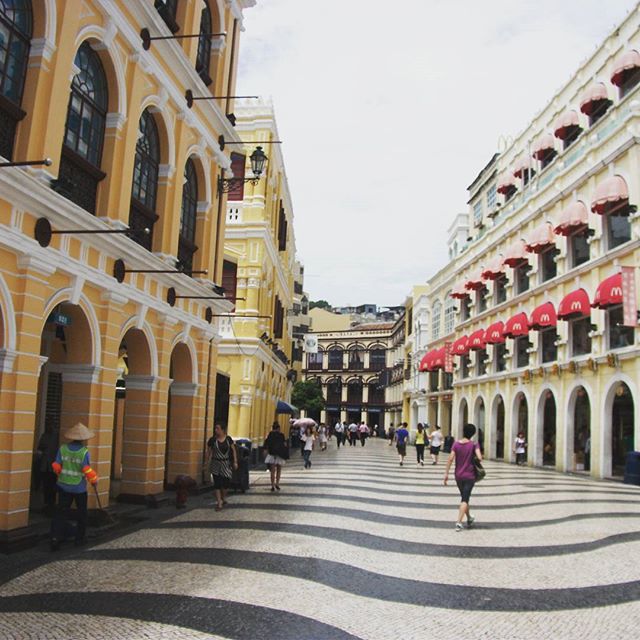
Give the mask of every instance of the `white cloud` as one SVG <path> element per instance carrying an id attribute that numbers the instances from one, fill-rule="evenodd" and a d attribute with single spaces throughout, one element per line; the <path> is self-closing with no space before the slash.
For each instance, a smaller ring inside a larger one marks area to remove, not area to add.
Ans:
<path id="1" fill-rule="evenodd" d="M 335 304 L 374 302 L 387 305 L 401 303 L 413 284 L 424 281 L 444 265 L 446 257 L 446 229 L 457 212 L 466 211 L 466 187 L 495 152 L 499 136 L 520 132 L 635 3 L 631 0 L 537 0 L 406 0 L 396 3 L 373 0 L 261 0 L 256 7 L 246 11 L 240 58 L 240 92 L 273 96 L 293 200 L 298 253 L 306 265 L 306 287 L 313 299 L 324 298 Z"/>

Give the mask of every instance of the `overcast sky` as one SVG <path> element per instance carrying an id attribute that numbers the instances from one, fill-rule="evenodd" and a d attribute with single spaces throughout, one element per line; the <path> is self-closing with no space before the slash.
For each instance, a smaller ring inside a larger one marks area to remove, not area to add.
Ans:
<path id="1" fill-rule="evenodd" d="M 446 262 L 446 230 L 456 213 L 466 211 L 467 186 L 493 155 L 500 136 L 512 136 L 520 132 L 637 2 L 630 0 L 384 0 L 259 0 L 257 6 L 246 11 L 241 47 L 239 93 L 269 96 L 274 102 L 293 202 L 298 253 L 305 265 L 305 287 L 312 300 L 323 298 L 335 305 L 374 303 L 381 305 L 402 304 L 412 286 L 425 281 Z"/>

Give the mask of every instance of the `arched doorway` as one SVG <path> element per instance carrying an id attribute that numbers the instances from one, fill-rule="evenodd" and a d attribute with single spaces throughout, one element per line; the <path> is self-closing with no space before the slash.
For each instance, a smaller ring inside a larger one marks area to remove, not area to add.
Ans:
<path id="1" fill-rule="evenodd" d="M 484 401 L 482 397 L 478 397 L 475 404 L 474 411 L 474 423 L 476 427 L 476 431 L 477 441 L 483 453 L 485 448 L 484 442 L 485 432 L 485 422 L 486 414 Z"/>
<path id="2" fill-rule="evenodd" d="M 500 394 L 494 399 L 492 420 L 491 424 L 492 432 L 490 440 L 491 442 L 491 454 L 497 459 L 503 459 L 505 448 L 505 413 L 504 400 Z"/>
<path id="3" fill-rule="evenodd" d="M 119 346 L 118 377 L 116 385 L 112 453 L 110 495 L 125 500 L 161 491 L 161 479 L 154 491 L 149 491 L 149 483 L 157 479 L 147 470 L 159 468 L 163 460 L 159 455 L 157 438 L 151 438 L 152 418 L 152 394 L 155 384 L 153 373 L 151 350 L 145 334 L 141 329 L 131 328 L 125 334 Z"/>
<path id="4" fill-rule="evenodd" d="M 590 430 L 591 414 L 590 400 L 587 392 L 585 388 L 581 386 L 576 389 L 572 420 L 573 426 L 573 447 L 574 459 L 570 468 L 576 471 L 590 471 L 591 465 L 591 434 Z"/>
<path id="5" fill-rule="evenodd" d="M 623 381 L 616 386 L 613 401 L 611 422 L 612 426 L 611 436 L 612 466 L 612 474 L 615 476 L 623 475 L 626 462 L 626 457 L 627 453 L 634 450 L 634 430 L 635 426 L 634 419 L 634 402 L 630 389 Z"/>
<path id="6" fill-rule="evenodd" d="M 529 461 L 529 451 L 531 447 L 529 428 L 529 415 L 527 398 L 524 393 L 520 392 L 515 396 L 514 405 L 513 421 L 514 429 L 512 433 L 513 441 L 517 435 L 521 433 L 523 434 L 527 444 L 527 458 Z"/>
<path id="7" fill-rule="evenodd" d="M 469 416 L 468 405 L 467 400 L 463 398 L 460 402 L 458 414 L 458 437 L 462 437 L 463 426 L 469 422 Z"/>
<path id="8" fill-rule="evenodd" d="M 542 464 L 546 466 L 555 466 L 556 460 L 556 404 L 554 395 L 551 390 L 545 390 L 543 400 L 542 419 L 543 427 L 541 436 L 542 438 Z"/>
<path id="9" fill-rule="evenodd" d="M 167 407 L 167 423 L 164 470 L 164 480 L 165 486 L 173 484 L 177 475 L 181 474 L 194 476 L 196 470 L 192 468 L 193 464 L 191 452 L 201 447 L 202 432 L 193 426 L 193 403 L 197 386 L 193 382 L 193 365 L 190 351 L 185 343 L 181 342 L 174 347 L 171 355 L 169 376 L 172 381 L 169 389 Z"/>
<path id="10" fill-rule="evenodd" d="M 79 305 L 64 302 L 57 305 L 46 318 L 41 335 L 40 355 L 43 361 L 38 382 L 34 440 L 34 461 L 31 488 L 30 509 L 50 511 L 55 501 L 55 477 L 51 471 L 51 464 L 55 458 L 62 432 L 79 421 L 94 429 L 91 418 L 94 347 L 91 326 L 87 317 Z"/>

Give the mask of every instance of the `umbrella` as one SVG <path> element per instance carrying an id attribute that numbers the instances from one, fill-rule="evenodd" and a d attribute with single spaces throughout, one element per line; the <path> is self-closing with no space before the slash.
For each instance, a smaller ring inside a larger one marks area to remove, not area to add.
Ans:
<path id="1" fill-rule="evenodd" d="M 299 410 L 295 406 L 291 405 L 291 404 L 281 400 L 278 400 L 276 410 L 276 414 L 292 414 L 297 412 Z"/>
<path id="2" fill-rule="evenodd" d="M 313 427 L 317 426 L 317 424 L 313 419 L 309 418 L 302 418 L 295 420 L 293 423 L 294 426 L 299 427 L 307 428 L 308 427 Z"/>

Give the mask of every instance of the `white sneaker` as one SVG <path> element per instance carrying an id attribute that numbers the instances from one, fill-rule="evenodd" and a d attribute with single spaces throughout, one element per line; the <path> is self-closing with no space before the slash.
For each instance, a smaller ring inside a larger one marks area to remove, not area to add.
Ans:
<path id="1" fill-rule="evenodd" d="M 464 531 L 463 530 L 463 525 L 460 523 L 456 523 L 455 528 L 456 532 Z"/>
<path id="2" fill-rule="evenodd" d="M 475 517 L 473 516 L 469 516 L 467 520 L 467 528 L 471 528 L 475 521 Z"/>

